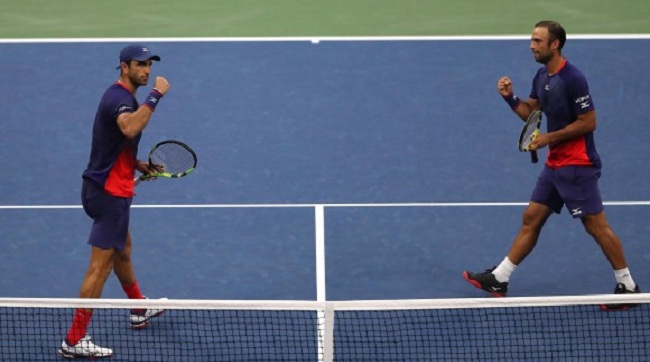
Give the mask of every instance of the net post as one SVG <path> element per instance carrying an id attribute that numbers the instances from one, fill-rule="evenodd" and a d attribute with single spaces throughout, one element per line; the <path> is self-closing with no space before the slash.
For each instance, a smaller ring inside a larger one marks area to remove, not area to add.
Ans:
<path id="1" fill-rule="evenodd" d="M 324 306 L 324 310 L 319 311 L 319 322 L 321 322 L 320 317 L 322 315 L 322 329 L 320 330 L 322 333 L 322 361 L 327 362 L 333 362 L 334 358 L 334 318 L 335 314 L 333 304 L 325 302 Z"/>
<path id="2" fill-rule="evenodd" d="M 316 270 L 317 300 L 323 307 L 317 311 L 318 319 L 317 343 L 318 345 L 318 361 L 333 362 L 333 333 L 334 313 L 332 308 L 326 301 L 325 266 L 325 226 L 324 205 L 314 205 L 315 213 L 315 238 Z"/>

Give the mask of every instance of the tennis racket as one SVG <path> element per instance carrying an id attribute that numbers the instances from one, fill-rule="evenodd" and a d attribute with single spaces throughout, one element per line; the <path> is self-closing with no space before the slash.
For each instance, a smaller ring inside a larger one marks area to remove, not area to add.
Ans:
<path id="1" fill-rule="evenodd" d="M 187 145 L 181 142 L 173 140 L 167 140 L 157 144 L 149 151 L 149 168 L 156 171 L 147 175 L 142 175 L 135 178 L 136 185 L 142 181 L 147 179 L 160 177 L 173 178 L 178 178 L 183 177 L 191 173 L 197 165 L 197 157 L 194 151 Z"/>
<path id="2" fill-rule="evenodd" d="M 537 150 L 530 150 L 530 144 L 537 138 L 541 124 L 542 118 L 542 112 L 539 110 L 534 110 L 529 116 L 521 132 L 519 140 L 519 150 L 522 152 L 530 152 L 531 158 L 531 163 L 537 163 L 538 159 Z"/>

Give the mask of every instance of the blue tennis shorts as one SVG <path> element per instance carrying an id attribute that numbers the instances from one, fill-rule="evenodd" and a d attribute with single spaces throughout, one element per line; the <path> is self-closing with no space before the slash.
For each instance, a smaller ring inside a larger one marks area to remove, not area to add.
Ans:
<path id="1" fill-rule="evenodd" d="M 113 196 L 106 193 L 102 186 L 88 179 L 83 180 L 81 195 L 83 208 L 87 215 L 94 220 L 88 241 L 88 244 L 103 249 L 109 249 L 113 248 L 119 251 L 123 251 L 126 244 L 130 215 L 130 209 L 132 198 L 120 197 Z"/>
<path id="2" fill-rule="evenodd" d="M 545 166 L 540 174 L 535 187 L 532 193 L 531 201 L 543 204 L 548 206 L 556 213 L 560 213 L 564 204 L 574 218 L 581 218 L 587 215 L 598 214 L 604 210 L 601 196 L 598 185 L 598 180 L 601 175 L 601 170 L 597 168 L 585 166 L 570 166 L 554 169 Z"/>

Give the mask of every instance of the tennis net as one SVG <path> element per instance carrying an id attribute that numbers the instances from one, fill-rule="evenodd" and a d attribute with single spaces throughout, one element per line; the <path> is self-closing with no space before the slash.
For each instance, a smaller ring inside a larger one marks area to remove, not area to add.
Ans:
<path id="1" fill-rule="evenodd" d="M 650 357 L 650 294 L 525 298 L 409 300 L 318 302 L 302 301 L 123 300 L 107 299 L 46 299 L 0 298 L 0 361 L 60 361 L 63 357 L 57 353 L 69 327 L 76 308 L 92 308 L 94 312 L 88 331 L 96 344 L 113 350 L 111 361 L 473 361 L 647 361 Z M 130 329 L 130 309 L 163 308 L 167 312 L 143 330 Z M 632 303 L 640 305 L 627 311 L 605 312 L 600 310 L 600 303 Z"/>

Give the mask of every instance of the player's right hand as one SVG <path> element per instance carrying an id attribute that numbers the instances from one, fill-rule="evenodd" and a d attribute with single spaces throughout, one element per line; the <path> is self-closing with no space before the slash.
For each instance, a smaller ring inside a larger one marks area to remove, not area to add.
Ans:
<path id="1" fill-rule="evenodd" d="M 510 78 L 504 76 L 498 79 L 497 86 L 498 92 L 503 96 L 508 96 L 513 94 L 513 87 Z"/>
<path id="2" fill-rule="evenodd" d="M 166 78 L 165 78 L 161 76 L 157 76 L 154 83 L 153 88 L 154 88 L 164 95 L 169 90 L 170 86 L 170 85 Z"/>

